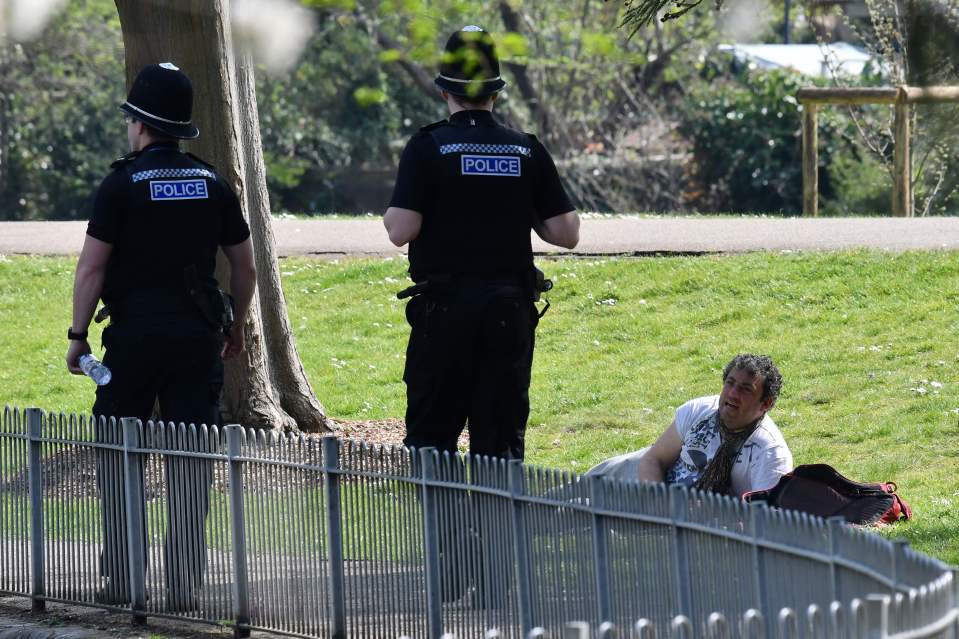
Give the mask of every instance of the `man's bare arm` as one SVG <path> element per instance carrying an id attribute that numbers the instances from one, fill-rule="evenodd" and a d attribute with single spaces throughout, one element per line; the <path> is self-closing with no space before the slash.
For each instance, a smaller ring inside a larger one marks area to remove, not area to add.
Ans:
<path id="1" fill-rule="evenodd" d="M 388 231 L 389 237 L 392 243 L 397 246 L 402 246 L 418 237 L 422 224 L 422 216 L 419 212 L 408 209 L 396 207 L 389 207 L 384 216 L 384 225 Z"/>
<path id="2" fill-rule="evenodd" d="M 580 219 L 574 210 L 569 212 L 549 218 L 533 227 L 539 237 L 548 243 L 572 250 L 579 243 L 579 235 Z"/>
<path id="3" fill-rule="evenodd" d="M 230 265 L 230 293 L 233 297 L 235 306 L 234 315 L 234 323 L 227 337 L 223 353 L 223 358 L 230 358 L 242 352 L 244 348 L 243 331 L 246 317 L 250 307 L 256 283 L 256 272 L 251 238 L 247 238 L 244 242 L 234 245 L 221 247 Z"/>
<path id="4" fill-rule="evenodd" d="M 87 235 L 77 263 L 73 293 L 72 330 L 78 333 L 86 333 L 101 295 L 107 263 L 112 252 L 112 245 Z M 82 374 L 77 361 L 80 356 L 91 351 L 86 341 L 72 340 L 66 358 L 66 363 L 69 371 L 74 374 Z"/>
<path id="5" fill-rule="evenodd" d="M 639 464 L 639 479 L 643 481 L 658 482 L 663 482 L 667 471 L 678 460 L 682 447 L 682 440 L 677 429 L 675 421 L 670 425 L 642 457 Z"/>

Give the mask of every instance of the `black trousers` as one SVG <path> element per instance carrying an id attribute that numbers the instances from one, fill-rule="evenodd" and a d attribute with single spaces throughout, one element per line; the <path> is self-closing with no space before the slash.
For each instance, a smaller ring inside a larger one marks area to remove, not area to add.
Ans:
<path id="1" fill-rule="evenodd" d="M 455 451 L 457 439 L 465 427 L 469 428 L 470 453 L 523 460 L 525 431 L 529 412 L 529 389 L 534 346 L 534 334 L 538 318 L 528 290 L 520 286 L 478 285 L 458 288 L 446 294 L 430 294 L 414 297 L 406 306 L 406 316 L 411 327 L 404 377 L 407 386 L 406 437 L 404 442 L 407 446 L 422 447 L 432 446 L 445 451 Z"/>
<path id="2" fill-rule="evenodd" d="M 199 318 L 169 317 L 150 326 L 131 320 L 109 326 L 104 332 L 105 364 L 112 372 L 112 382 L 99 388 L 93 410 L 94 416 L 117 417 L 117 431 L 120 417 L 136 417 L 147 422 L 158 402 L 162 421 L 180 424 L 219 424 L 219 400 L 223 382 L 223 366 L 220 357 L 221 341 Z M 205 521 L 209 508 L 213 471 L 210 461 L 168 456 L 163 464 L 167 491 L 166 540 L 164 552 L 167 605 L 172 608 L 189 608 L 201 583 L 206 564 Z M 101 494 L 105 542 L 101 562 L 102 574 L 108 578 L 106 600 L 121 602 L 129 598 L 128 572 L 129 557 L 122 452 L 98 448 L 97 463 L 98 486 Z M 191 438 L 188 430 L 170 434 L 161 446 L 181 450 L 204 451 L 203 442 Z M 105 432 L 98 422 L 96 436 L 98 441 L 118 443 L 123 439 L 119 432 Z M 143 466 L 136 470 L 143 476 Z"/>

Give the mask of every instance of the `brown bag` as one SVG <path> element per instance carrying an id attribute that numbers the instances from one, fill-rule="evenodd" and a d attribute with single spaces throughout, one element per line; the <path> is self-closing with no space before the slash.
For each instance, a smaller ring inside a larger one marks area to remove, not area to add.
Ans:
<path id="1" fill-rule="evenodd" d="M 766 490 L 753 491 L 742 495 L 746 502 L 763 502 L 772 507 L 794 510 L 822 517 L 843 516 L 847 522 L 860 525 L 892 523 L 913 517 L 911 509 L 896 493 L 897 487 L 894 482 L 878 483 L 862 483 L 848 479 L 827 464 L 809 464 L 796 467 L 793 471 L 782 476 L 776 485 Z"/>

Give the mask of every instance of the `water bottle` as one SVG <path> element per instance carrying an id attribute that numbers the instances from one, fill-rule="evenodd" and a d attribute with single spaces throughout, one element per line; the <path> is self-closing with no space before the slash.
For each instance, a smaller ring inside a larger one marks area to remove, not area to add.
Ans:
<path id="1" fill-rule="evenodd" d="M 78 361 L 79 366 L 84 373 L 92 379 L 99 387 L 108 384 L 112 378 L 112 374 L 110 370 L 97 359 L 94 355 L 88 353 L 81 356 Z"/>

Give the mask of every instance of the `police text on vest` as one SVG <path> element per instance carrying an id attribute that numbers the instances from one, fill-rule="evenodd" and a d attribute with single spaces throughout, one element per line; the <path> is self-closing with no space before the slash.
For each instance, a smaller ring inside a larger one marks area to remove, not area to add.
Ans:
<path id="1" fill-rule="evenodd" d="M 521 173 L 521 162 L 518 156 L 471 155 L 463 154 L 461 158 L 461 170 L 463 175 L 510 176 L 520 177 Z"/>
<path id="2" fill-rule="evenodd" d="M 179 180 L 149 181 L 151 200 L 176 200 L 205 199 L 209 198 L 206 180 L 200 179 L 195 180 Z"/>

